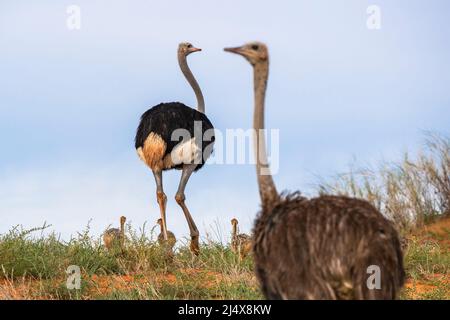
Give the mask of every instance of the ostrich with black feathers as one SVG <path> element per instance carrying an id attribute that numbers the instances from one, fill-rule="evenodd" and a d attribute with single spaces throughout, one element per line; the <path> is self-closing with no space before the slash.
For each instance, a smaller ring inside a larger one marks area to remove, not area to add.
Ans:
<path id="1" fill-rule="evenodd" d="M 253 42 L 240 47 L 225 48 L 226 51 L 241 55 L 247 59 L 253 67 L 254 75 L 254 117 L 256 164 L 259 190 L 261 201 L 261 210 L 255 222 L 253 234 L 253 250 L 256 274 L 265 297 L 269 299 L 392 299 L 396 298 L 404 282 L 403 259 L 398 235 L 392 224 L 379 211 L 366 201 L 349 197 L 328 195 L 310 199 L 303 198 L 298 192 L 290 194 L 279 194 L 270 173 L 266 154 L 264 134 L 264 106 L 269 68 L 269 56 L 267 47 L 263 43 Z M 379 268 L 381 280 L 380 287 L 367 285 L 373 265 Z"/>
<path id="2" fill-rule="evenodd" d="M 191 239 L 190 248 L 193 253 L 199 255 L 199 231 L 185 203 L 185 191 L 186 185 L 192 173 L 200 169 L 211 154 L 214 141 L 214 128 L 210 121 L 205 114 L 205 105 L 203 95 L 197 82 L 187 64 L 187 55 L 202 50 L 189 43 L 185 42 L 178 45 L 178 61 L 182 72 L 193 89 L 197 99 L 197 110 L 178 102 L 162 103 L 151 108 L 142 115 L 135 139 L 135 147 L 139 156 L 152 170 L 156 183 L 157 188 L 156 192 L 158 205 L 159 205 L 164 239 L 168 242 L 168 237 L 166 217 L 166 208 L 167 198 L 163 189 L 162 171 L 174 169 L 183 170 L 175 199 L 183 211 L 189 227 Z"/>

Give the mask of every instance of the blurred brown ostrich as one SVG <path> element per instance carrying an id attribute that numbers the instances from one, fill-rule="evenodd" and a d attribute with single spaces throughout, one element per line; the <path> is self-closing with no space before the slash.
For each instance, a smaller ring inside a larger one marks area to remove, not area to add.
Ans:
<path id="1" fill-rule="evenodd" d="M 234 218 L 231 221 L 232 226 L 232 230 L 231 249 L 235 254 L 239 254 L 240 259 L 243 259 L 249 253 L 250 253 L 252 246 L 251 237 L 248 235 L 243 233 L 239 234 L 238 227 L 238 220 Z"/>
<path id="2" fill-rule="evenodd" d="M 122 250 L 125 237 L 125 233 L 124 226 L 126 221 L 126 217 L 121 215 L 120 220 L 120 229 L 114 228 L 110 228 L 105 231 L 103 235 L 103 241 L 105 246 L 109 251 L 118 242 Z"/>
<path id="3" fill-rule="evenodd" d="M 160 234 L 159 234 L 157 239 L 159 244 L 162 246 L 167 245 L 170 250 L 172 250 L 175 245 L 176 241 L 176 237 L 175 236 L 171 231 L 167 230 L 167 237 L 168 237 L 167 241 L 165 240 L 164 235 L 163 223 L 161 218 L 160 217 L 157 221 L 157 223 L 160 227 Z"/>
<path id="4" fill-rule="evenodd" d="M 226 51 L 242 55 L 252 64 L 254 72 L 254 93 L 255 97 L 254 114 L 256 165 L 261 204 L 261 210 L 255 222 L 254 231 L 254 254 L 256 273 L 264 294 L 269 299 L 395 299 L 404 282 L 404 269 L 398 234 L 391 224 L 382 214 L 366 201 L 342 196 L 322 196 L 309 200 L 301 196 L 298 192 L 280 195 L 277 191 L 270 172 L 267 160 L 264 135 L 261 131 L 264 127 L 264 103 L 268 76 L 269 60 L 268 48 L 263 43 L 253 42 L 240 47 L 224 49 Z M 369 276 L 368 268 L 373 265 L 379 266 L 381 273 L 381 289 L 369 289 L 367 284 Z"/>

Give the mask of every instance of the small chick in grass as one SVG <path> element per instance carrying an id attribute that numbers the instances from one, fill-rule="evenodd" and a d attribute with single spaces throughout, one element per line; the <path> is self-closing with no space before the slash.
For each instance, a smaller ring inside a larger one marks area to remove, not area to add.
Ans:
<path id="1" fill-rule="evenodd" d="M 167 238 L 168 236 L 167 242 L 165 241 L 164 236 L 162 220 L 161 218 L 157 220 L 157 223 L 160 227 L 160 234 L 159 234 L 157 239 L 159 244 L 162 246 L 167 245 L 172 251 L 177 241 L 175 235 L 170 231 L 168 229 L 167 234 Z"/>
<path id="2" fill-rule="evenodd" d="M 120 229 L 114 228 L 110 228 L 105 231 L 103 235 L 103 240 L 105 247 L 109 250 L 113 248 L 117 242 L 120 246 L 122 250 L 125 237 L 125 233 L 124 226 L 126 221 L 126 217 L 121 215 L 120 220 Z"/>
<path id="3" fill-rule="evenodd" d="M 251 236 L 241 233 L 243 234 L 238 234 L 238 220 L 234 218 L 231 221 L 232 226 L 232 230 L 231 249 L 235 254 L 239 254 L 240 259 L 246 258 L 244 257 L 251 252 L 252 248 L 252 240 Z"/>

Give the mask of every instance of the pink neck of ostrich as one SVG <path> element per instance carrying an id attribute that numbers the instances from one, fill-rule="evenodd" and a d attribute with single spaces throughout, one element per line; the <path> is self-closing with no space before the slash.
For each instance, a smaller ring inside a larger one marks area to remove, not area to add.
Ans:
<path id="1" fill-rule="evenodd" d="M 266 146 L 264 131 L 265 127 L 264 123 L 265 97 L 267 85 L 269 64 L 268 58 L 262 62 L 261 61 L 254 65 L 254 116 L 253 123 L 255 134 L 254 144 L 256 163 L 259 191 L 262 203 L 263 209 L 268 209 L 273 201 L 277 200 L 279 196 L 277 191 L 271 174 L 267 157 Z"/>

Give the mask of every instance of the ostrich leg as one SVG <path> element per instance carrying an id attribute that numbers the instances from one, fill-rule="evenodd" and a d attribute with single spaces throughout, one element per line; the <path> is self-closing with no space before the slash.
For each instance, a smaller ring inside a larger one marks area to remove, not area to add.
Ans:
<path id="1" fill-rule="evenodd" d="M 153 172 L 155 179 L 157 187 L 157 199 L 160 209 L 160 211 L 162 222 L 163 233 L 165 241 L 169 240 L 168 239 L 167 233 L 166 218 L 166 208 L 167 198 L 163 190 L 162 177 L 162 171 L 158 171 L 154 170 Z"/>
<path id="2" fill-rule="evenodd" d="M 175 198 L 177 202 L 182 209 L 187 220 L 190 231 L 191 240 L 190 249 L 195 255 L 199 255 L 199 232 L 191 215 L 185 203 L 185 196 L 184 191 L 187 183 L 191 175 L 194 171 L 196 167 L 196 164 L 189 164 L 183 166 L 180 182 Z"/>

